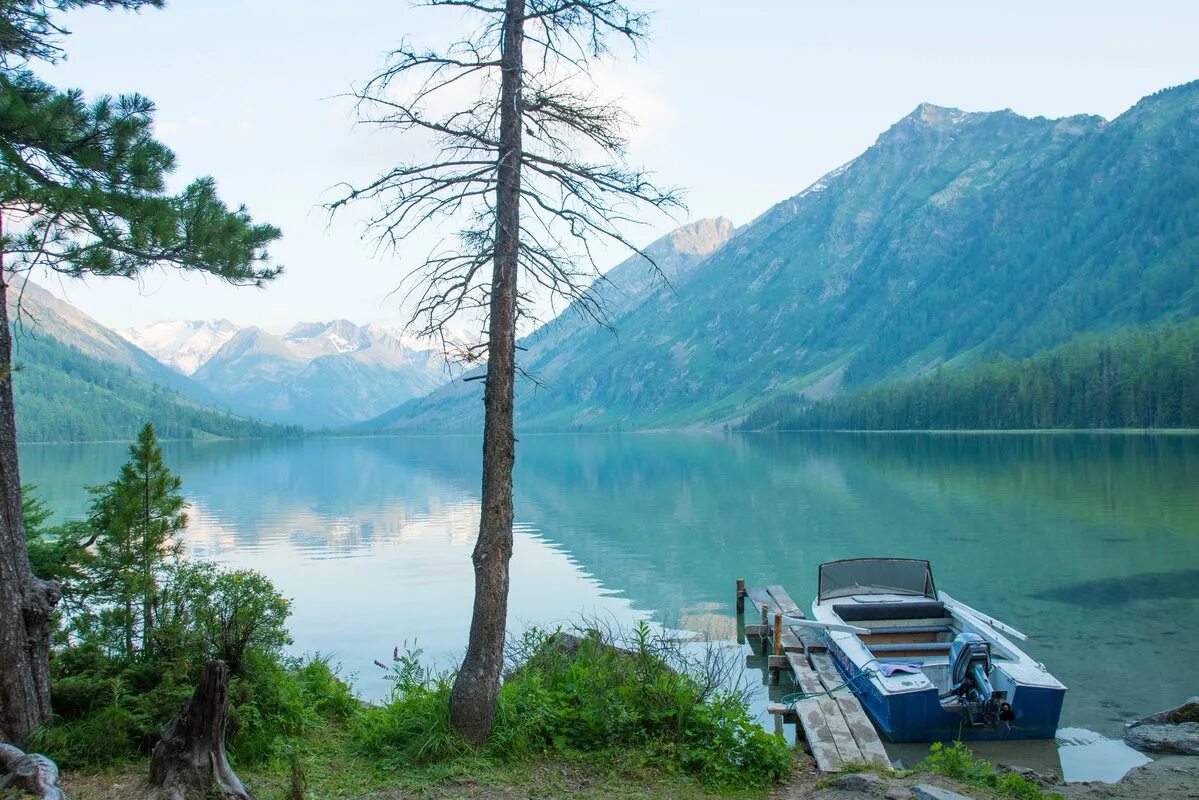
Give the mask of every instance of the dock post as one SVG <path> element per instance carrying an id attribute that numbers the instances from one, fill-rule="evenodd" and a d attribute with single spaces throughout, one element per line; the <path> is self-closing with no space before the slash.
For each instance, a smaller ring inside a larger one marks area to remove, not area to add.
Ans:
<path id="1" fill-rule="evenodd" d="M 738 578 L 736 581 L 736 611 L 739 616 L 744 613 L 746 590 L 745 582 L 744 578 Z"/>
<path id="2" fill-rule="evenodd" d="M 767 641 L 769 637 L 770 626 L 769 619 L 769 613 L 767 608 L 764 604 L 761 609 L 761 615 L 760 624 L 762 654 L 767 656 Z"/>
<path id="3" fill-rule="evenodd" d="M 772 634 L 773 655 L 780 657 L 783 655 L 782 636 L 782 613 L 775 613 L 774 617 Z M 770 668 L 772 682 L 777 684 L 780 680 L 781 671 L 779 667 L 774 666 Z M 771 661 L 776 661 L 780 659 L 771 659 Z"/>

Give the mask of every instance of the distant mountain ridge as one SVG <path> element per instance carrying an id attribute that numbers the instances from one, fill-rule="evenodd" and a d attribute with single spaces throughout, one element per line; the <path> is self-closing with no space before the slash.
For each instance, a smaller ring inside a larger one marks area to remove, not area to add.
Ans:
<path id="1" fill-rule="evenodd" d="M 122 337 L 154 356 L 158 361 L 174 368 L 185 375 L 191 375 L 239 331 L 240 327 L 226 319 L 210 321 L 162 321 L 141 327 L 125 329 L 119 332 Z"/>
<path id="2" fill-rule="evenodd" d="M 14 334 L 14 385 L 18 435 L 20 442 L 75 441 L 131 439 L 146 422 L 152 422 L 160 436 L 167 438 L 263 437 L 297 432 L 235 416 L 216 408 L 208 391 L 56 296 L 32 283 L 16 282 L 9 292 L 9 312 Z"/>
<path id="3" fill-rule="evenodd" d="M 705 426 L 736 420 L 774 398 L 804 393 L 815 398 L 923 373 L 937 366 L 967 366 L 997 352 L 1020 358 L 1062 343 L 1079 333 L 1199 316 L 1199 86 L 1199 82 L 1156 92 L 1111 122 L 1087 114 L 1057 119 L 1023 117 L 1010 111 L 970 112 L 924 104 L 893 125 L 863 154 L 760 216 L 710 253 L 694 260 L 671 286 L 634 294 L 612 319 L 616 337 L 565 316 L 533 334 L 519 362 L 545 385 L 521 384 L 517 405 L 518 427 L 528 430 L 599 429 Z M 480 384 L 456 381 L 366 424 L 387 430 L 463 430 L 477 426 Z"/>
<path id="4" fill-rule="evenodd" d="M 427 393 L 448 378 L 442 353 L 427 344 L 414 343 L 389 329 L 375 325 L 358 326 L 346 320 L 299 323 L 281 336 L 253 326 L 239 330 L 195 371 L 194 379 L 238 412 L 276 422 L 314 427 L 338 427 L 372 417 L 399 402 Z"/>
<path id="5" fill-rule="evenodd" d="M 735 234 L 736 226 L 725 217 L 699 220 L 679 228 L 643 248 L 650 261 L 636 254 L 611 269 L 588 289 L 586 301 L 576 302 L 520 342 L 522 367 L 536 374 L 538 380 L 553 385 L 573 361 L 587 359 L 592 352 L 611 346 L 614 333 L 619 331 L 623 320 L 649 298 L 674 291 L 674 287 L 687 279 L 694 267 L 727 243 Z M 482 419 L 482 404 L 478 401 L 481 383 L 464 380 L 480 373 L 481 369 L 464 374 L 427 395 L 357 425 L 360 430 L 419 427 L 457 430 L 474 428 Z M 517 421 L 524 420 L 534 387 L 522 384 Z M 603 316 L 598 323 L 588 308 L 601 308 Z"/>

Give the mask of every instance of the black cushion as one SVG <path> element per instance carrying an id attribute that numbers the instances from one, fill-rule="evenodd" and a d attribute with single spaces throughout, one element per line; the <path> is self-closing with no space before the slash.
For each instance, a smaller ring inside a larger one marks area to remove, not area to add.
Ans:
<path id="1" fill-rule="evenodd" d="M 886 602 L 861 604 L 851 603 L 834 605 L 833 609 L 843 621 L 918 619 L 950 617 L 942 601 L 925 600 L 908 602 Z"/>

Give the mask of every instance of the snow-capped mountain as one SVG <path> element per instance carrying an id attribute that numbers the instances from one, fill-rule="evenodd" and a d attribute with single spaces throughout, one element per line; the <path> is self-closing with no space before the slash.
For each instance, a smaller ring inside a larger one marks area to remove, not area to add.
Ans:
<path id="1" fill-rule="evenodd" d="M 450 378 L 441 352 L 430 344 L 411 340 L 386 327 L 375 325 L 359 326 L 345 320 L 299 323 L 280 336 L 253 326 L 239 330 L 195 370 L 194 378 L 235 410 L 269 420 L 316 427 L 335 427 L 367 419 L 401 402 L 426 393 Z"/>
<path id="2" fill-rule="evenodd" d="M 240 327 L 225 319 L 211 321 L 162 321 L 143 326 L 119 331 L 122 337 L 149 353 L 161 362 L 187 375 L 193 374 L 239 331 Z"/>

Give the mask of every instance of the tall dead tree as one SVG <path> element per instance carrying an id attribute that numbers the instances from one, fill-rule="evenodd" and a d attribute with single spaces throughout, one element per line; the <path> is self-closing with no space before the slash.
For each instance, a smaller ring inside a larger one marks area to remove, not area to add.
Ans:
<path id="1" fill-rule="evenodd" d="M 480 25 L 476 32 L 439 50 L 420 50 L 404 43 L 392 53 L 387 66 L 357 93 L 360 120 L 411 135 L 432 155 L 384 172 L 370 183 L 350 188 L 332 209 L 366 198 L 380 204 L 370 226 L 382 246 L 397 247 L 418 228 L 454 227 L 455 243 L 432 252 L 407 278 L 413 311 L 409 326 L 424 335 L 444 338 L 450 322 L 480 321 L 484 342 L 468 352 L 468 359 L 487 359 L 480 531 L 473 555 L 475 596 L 468 647 L 451 694 L 451 716 L 455 729 L 472 744 L 484 742 L 491 728 L 502 670 L 513 524 L 512 477 L 515 453 L 513 414 L 517 332 L 521 318 L 530 316 L 530 299 L 540 291 L 602 320 L 596 294 L 587 291 L 600 275 L 593 246 L 606 240 L 640 253 L 623 232 L 641 207 L 682 207 L 678 191 L 656 188 L 648 174 L 625 164 L 627 116 L 616 103 L 600 99 L 589 72 L 614 37 L 636 47 L 645 34 L 648 18 L 614 0 L 428 0 L 425 5 L 465 12 Z"/>

